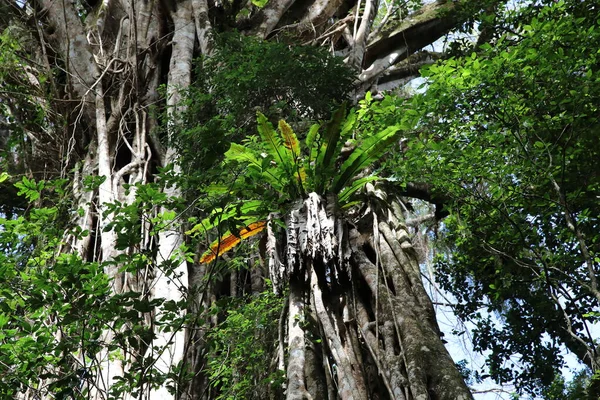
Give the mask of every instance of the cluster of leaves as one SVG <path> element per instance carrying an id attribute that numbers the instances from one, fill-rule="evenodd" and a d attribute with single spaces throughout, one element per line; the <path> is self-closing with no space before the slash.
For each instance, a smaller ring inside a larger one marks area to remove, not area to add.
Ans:
<path id="1" fill-rule="evenodd" d="M 124 393 L 135 393 L 147 385 L 158 385 L 165 382 L 175 390 L 178 371 L 159 371 L 153 367 L 157 353 L 145 353 L 154 338 L 154 326 L 147 324 L 148 314 L 159 308 L 164 318 L 154 323 L 164 331 L 180 330 L 185 322 L 179 312 L 187 307 L 185 301 L 177 303 L 158 298 L 151 299 L 149 294 L 130 291 L 114 295 L 111 281 L 105 271 L 116 268 L 129 274 L 148 273 L 159 267 L 165 275 L 172 275 L 172 267 L 177 261 L 172 259 L 156 267 L 152 247 L 145 251 L 137 247 L 142 241 L 139 235 L 142 225 L 151 226 L 150 238 L 171 223 L 174 215 L 154 215 L 151 211 L 158 204 L 165 204 L 168 200 L 155 184 L 137 186 L 134 206 L 112 204 L 106 212 L 114 214 L 113 222 L 108 228 L 117 231 L 117 248 L 135 250 L 103 263 L 80 258 L 75 251 L 70 252 L 66 237 L 81 239 L 95 233 L 70 225 L 68 214 L 71 204 L 66 180 L 40 181 L 24 178 L 16 185 L 21 196 L 39 205 L 20 215 L 0 218 L 0 339 L 0 398 L 14 398 L 19 391 L 29 390 L 31 394 L 42 397 L 50 394 L 57 399 L 86 398 L 90 387 L 85 382 L 93 382 L 98 369 L 98 361 L 105 349 L 109 352 L 124 350 L 140 356 L 133 359 L 121 381 L 111 390 L 116 399 Z M 85 186 L 92 191 L 101 183 L 102 179 L 90 179 Z M 113 332 L 110 344 L 105 341 L 108 330 Z M 9 176 L 3 173 L 0 180 Z"/>
<path id="2" fill-rule="evenodd" d="M 211 57 L 197 59 L 194 82 L 187 95 L 187 111 L 182 124 L 182 131 L 178 136 L 183 163 L 192 176 L 199 169 L 204 171 L 219 161 L 231 142 L 238 142 L 254 132 L 256 111 L 260 111 L 273 120 L 284 118 L 293 125 L 300 120 L 314 120 L 327 117 L 335 107 L 345 100 L 350 92 L 353 75 L 340 59 L 333 56 L 323 49 L 310 46 L 301 46 L 279 42 L 262 41 L 233 31 L 215 36 L 215 50 Z"/>
<path id="3" fill-rule="evenodd" d="M 365 177 L 348 186 L 356 175 L 375 161 L 385 152 L 388 146 L 394 139 L 400 128 L 394 125 L 356 143 L 347 158 L 341 163 L 338 159 L 344 144 L 352 145 L 352 135 L 356 120 L 356 114 L 352 111 L 349 118 L 345 120 L 345 108 L 341 107 L 321 132 L 321 124 L 312 125 L 306 137 L 305 148 L 301 149 L 300 142 L 289 124 L 282 120 L 279 123 L 279 128 L 276 132 L 264 115 L 259 114 L 258 121 L 260 142 L 252 138 L 246 141 L 247 146 L 232 144 L 226 155 L 226 160 L 239 162 L 246 165 L 247 171 L 243 185 L 254 188 L 261 184 L 266 185 L 276 192 L 281 204 L 287 202 L 306 197 L 306 193 L 315 192 L 321 195 L 329 193 L 339 195 L 339 200 L 343 203 L 369 180 L 377 179 L 376 176 Z"/>
<path id="4" fill-rule="evenodd" d="M 210 311 L 215 314 L 226 313 L 223 321 L 209 331 L 207 335 L 208 352 L 207 356 L 208 364 L 206 370 L 211 386 L 218 388 L 219 394 L 215 399 L 261 399 L 278 398 L 282 395 L 281 386 L 284 381 L 283 371 L 277 369 L 276 361 L 273 357 L 278 341 L 278 327 L 279 319 L 284 303 L 283 298 L 268 291 L 246 298 L 224 298 L 214 304 Z"/>
<path id="5" fill-rule="evenodd" d="M 528 18 L 530 23 L 513 28 L 516 33 L 502 36 L 493 47 L 485 45 L 478 52 L 464 58 L 446 60 L 424 71 L 428 81 L 426 93 L 415 100 L 424 114 L 419 126 L 419 136 L 411 142 L 397 171 L 408 180 L 428 181 L 451 198 L 452 217 L 446 221 L 446 239 L 451 252 L 438 259 L 438 279 L 442 286 L 453 293 L 461 303 L 457 309 L 460 317 L 476 321 L 475 344 L 479 350 L 491 350 L 489 364 L 493 377 L 500 381 L 514 381 L 521 389 L 535 393 L 551 383 L 561 362 L 560 345 L 565 346 L 585 362 L 590 362 L 588 351 L 596 346 L 586 327 L 597 320 L 598 292 L 594 282 L 600 263 L 599 209 L 597 198 L 600 185 L 598 130 L 600 27 L 587 2 L 559 2 L 537 9 L 536 18 Z M 520 369 L 506 363 L 517 353 L 525 367 Z M 500 326 L 490 318 L 490 313 L 500 317 Z M 479 313 L 482 306 L 488 313 Z"/>
<path id="6" fill-rule="evenodd" d="M 0 395 L 4 398 L 12 398 L 21 390 L 30 389 L 53 394 L 57 398 L 66 398 L 79 389 L 81 374 L 85 374 L 90 358 L 100 350 L 99 339 L 104 321 L 100 315 L 106 311 L 104 302 L 109 293 L 109 283 L 99 264 L 86 262 L 72 254 L 60 254 L 62 217 L 59 204 L 31 210 L 28 215 L 15 218 L 0 218 L 0 353 L 3 375 L 0 381 Z M 53 191 L 62 192 L 65 181 L 45 184 L 24 179 L 19 189 L 30 198 L 39 196 L 42 187 L 47 201 Z M 49 379 L 52 384 L 45 388 L 36 386 L 41 379 Z M 81 351 L 81 363 L 76 363 L 74 355 Z"/>
<path id="7" fill-rule="evenodd" d="M 583 370 L 575 375 L 571 381 L 567 383 L 562 376 L 558 375 L 551 385 L 543 391 L 543 398 L 546 400 L 594 400 L 598 398 L 597 394 L 598 390 L 597 386 L 599 381 L 591 374 L 587 370 Z"/>
<path id="8" fill-rule="evenodd" d="M 463 21 L 454 40 L 450 44 L 446 55 L 464 56 L 473 51 L 477 51 L 479 46 L 485 44 L 495 45 L 505 39 L 507 35 L 512 36 L 518 35 L 522 26 L 530 24 L 544 9 L 554 4 L 557 0 L 540 0 L 533 2 L 516 2 L 509 0 L 478 0 L 458 4 L 456 19 Z M 579 13 L 586 13 L 593 14 L 598 12 L 595 2 L 569 2 L 569 7 Z M 479 34 L 476 42 L 472 42 L 472 34 L 476 30 Z"/>
<path id="9" fill-rule="evenodd" d="M 369 173 L 357 179 L 358 175 L 381 158 L 401 130 L 401 125 L 392 125 L 378 132 L 361 136 L 356 140 L 352 138 L 363 111 L 354 111 L 346 118 L 345 106 L 336 111 L 329 123 L 312 125 L 306 137 L 304 149 L 290 125 L 280 119 L 277 131 L 262 113 L 258 115 L 258 136 L 252 136 L 245 140 L 243 145 L 232 143 L 230 148 L 225 154 L 225 162 L 239 164 L 245 172 L 226 189 L 239 200 L 225 210 L 217 209 L 207 218 L 194 226 L 188 233 L 205 233 L 222 222 L 231 219 L 249 226 L 234 234 L 232 229 L 211 246 L 208 254 L 219 255 L 230 249 L 240 239 L 257 233 L 265 227 L 264 222 L 250 229 L 250 225 L 266 217 L 269 212 L 286 212 L 288 206 L 314 192 L 322 196 L 333 194 L 341 208 L 352 206 L 351 197 L 368 182 L 381 179 L 377 174 Z M 221 186 L 211 186 L 208 193 L 219 193 L 225 189 Z M 351 150 L 344 160 L 340 158 L 344 144 Z M 206 256 L 204 260 L 212 260 L 215 256 Z"/>

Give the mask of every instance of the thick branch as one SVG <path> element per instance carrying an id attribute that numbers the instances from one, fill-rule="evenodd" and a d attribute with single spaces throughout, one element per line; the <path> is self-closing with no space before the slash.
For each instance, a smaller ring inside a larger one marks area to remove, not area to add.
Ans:
<path id="1" fill-rule="evenodd" d="M 425 51 L 411 55 L 406 59 L 390 67 L 381 73 L 378 80 L 378 84 L 401 80 L 407 78 L 418 76 L 420 70 L 423 66 L 432 64 L 439 59 L 439 54 Z"/>
<path id="2" fill-rule="evenodd" d="M 342 4 L 342 0 L 316 0 L 311 5 L 302 19 L 299 25 L 303 29 L 307 28 L 312 30 L 316 29 L 328 21 Z"/>
<path id="3" fill-rule="evenodd" d="M 265 38 L 270 34 L 280 21 L 285 12 L 291 7 L 295 0 L 272 0 L 254 16 L 251 21 L 254 27 L 251 32 L 252 34 L 261 38 Z"/>
<path id="4" fill-rule="evenodd" d="M 338 368 L 338 383 L 339 387 L 338 391 L 339 395 L 342 400 L 358 399 L 367 399 L 364 382 L 357 381 L 363 376 L 353 373 L 354 367 L 358 368 L 361 366 L 353 366 L 346 351 L 341 341 L 339 332 L 335 327 L 340 325 L 331 322 L 330 315 L 326 309 L 323 300 L 322 293 L 319 287 L 318 278 L 314 268 L 311 268 L 311 289 L 313 296 L 316 312 L 326 338 L 327 342 Z"/>
<path id="5" fill-rule="evenodd" d="M 449 212 L 443 206 L 450 201 L 449 197 L 442 193 L 436 192 L 432 184 L 410 182 L 402 189 L 397 192 L 399 195 L 409 197 L 420 199 L 436 205 L 435 217 L 438 221 L 449 215 Z"/>
<path id="6" fill-rule="evenodd" d="M 87 40 L 86 33 L 83 25 L 75 7 L 75 2 L 65 1 L 40 0 L 42 6 L 47 12 L 47 17 L 50 24 L 55 30 L 49 39 L 53 39 L 58 46 L 67 65 L 71 85 L 76 98 L 80 98 L 86 100 L 85 96 L 97 77 L 97 67 L 91 49 Z"/>
<path id="7" fill-rule="evenodd" d="M 304 400 L 312 398 L 306 389 L 304 372 L 305 364 L 305 337 L 303 325 L 304 317 L 304 303 L 303 294 L 299 282 L 294 282 L 290 284 L 288 324 L 288 331 L 289 339 L 288 343 L 289 351 L 289 357 L 287 369 L 287 382 L 288 384 L 286 396 L 286 400 Z"/>
<path id="8" fill-rule="evenodd" d="M 192 0 L 192 5 L 197 38 L 200 45 L 201 54 L 209 56 L 213 50 L 212 27 L 209 17 L 209 12 L 207 0 Z"/>
<path id="9" fill-rule="evenodd" d="M 369 40 L 363 65 L 369 66 L 379 59 L 386 57 L 390 54 L 404 48 L 406 54 L 411 54 L 434 42 L 439 38 L 455 27 L 457 23 L 456 12 L 456 7 L 453 2 L 444 3 L 436 2 L 425 6 L 415 13 L 407 17 L 400 25 L 379 34 Z"/>

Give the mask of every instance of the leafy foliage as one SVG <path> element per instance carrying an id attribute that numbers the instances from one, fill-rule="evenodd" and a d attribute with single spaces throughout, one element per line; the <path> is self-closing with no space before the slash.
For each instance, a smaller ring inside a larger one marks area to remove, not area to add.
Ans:
<path id="1" fill-rule="evenodd" d="M 504 2 L 470 2 L 485 14 L 480 29 L 496 28 L 473 53 L 471 44 L 455 51 L 457 56 L 424 71 L 428 91 L 407 107 L 407 101 L 389 96 L 378 102 L 368 94 L 349 115 L 339 105 L 349 94 L 352 74 L 339 60 L 317 48 L 262 41 L 236 34 L 219 35 L 214 57 L 199 61 L 176 142 L 182 155 L 183 176 L 177 184 L 186 191 L 187 199 L 169 199 L 157 183 L 130 187 L 132 203 L 102 204 L 117 238 L 118 259 L 99 263 L 93 253 L 84 259 L 70 252 L 65 237 L 97 239 L 98 232 L 84 231 L 70 223 L 71 202 L 65 180 L 44 181 L 33 179 L 35 159 L 55 162 L 63 119 L 50 111 L 51 89 L 46 77 L 21 57 L 22 38 L 17 31 L 4 31 L 0 39 L 0 160 L 1 170 L 23 174 L 16 184 L 7 172 L 0 173 L 0 396 L 8 398 L 27 388 L 35 394 L 51 393 L 56 398 L 86 398 L 84 380 L 93 378 L 91 365 L 104 348 L 137 354 L 112 394 L 141 393 L 142 387 L 166 383 L 175 392 L 183 370 L 159 371 L 148 353 L 154 334 L 147 321 L 158 309 L 165 318 L 153 322 L 163 331 L 179 331 L 188 321 L 178 315 L 189 304 L 152 299 L 147 292 L 114 295 L 105 271 L 116 268 L 130 277 L 154 273 L 172 276 L 175 262 L 196 257 L 186 246 L 197 244 L 195 235 L 215 239 L 208 253 L 196 260 L 206 263 L 262 229 L 268 213 L 285 210 L 311 191 L 337 198 L 339 205 L 350 206 L 364 184 L 389 173 L 402 182 L 427 182 L 446 195 L 452 213 L 441 230 L 450 251 L 437 259 L 438 281 L 458 298 L 457 315 L 475 322 L 475 348 L 490 352 L 489 367 L 497 381 L 515 381 L 521 390 L 555 399 L 597 398 L 598 372 L 597 340 L 586 328 L 598 322 L 600 293 L 594 280 L 600 265 L 598 193 L 600 189 L 598 130 L 600 27 L 597 20 L 597 2 L 547 0 L 511 11 Z M 277 324 L 283 301 L 268 292 L 249 297 L 223 299 L 210 309 L 217 323 L 208 333 L 207 372 L 214 390 L 223 398 L 280 398 L 281 372 L 275 369 L 270 356 L 277 338 Z M 177 257 L 156 266 L 156 234 L 179 227 L 180 215 L 174 211 L 155 213 L 162 204 L 180 212 L 190 206 L 190 239 Z M 582 373 L 568 384 L 556 372 L 561 365 L 560 346 L 566 347 L 596 371 Z M 422 4 L 418 1 L 398 1 L 396 7 L 404 13 Z M 97 191 L 103 177 L 87 177 L 86 188 Z M 508 361 L 517 354 L 525 368 L 516 368 Z M 480 377 L 459 362 L 465 377 Z M 108 328 L 116 335 L 109 344 L 102 335 Z M 337 109 L 329 123 L 313 124 Z M 254 118 L 258 110 L 258 135 L 254 135 Z M 394 146 L 401 131 L 405 136 L 401 146 Z M 218 267 L 242 264 L 236 259 Z M 37 386 L 46 378 L 50 386 Z"/>
<path id="2" fill-rule="evenodd" d="M 405 156 L 408 162 L 397 167 L 406 177 L 431 182 L 451 199 L 452 217 L 445 222 L 446 241 L 452 252 L 438 258 L 438 280 L 460 300 L 459 316 L 476 321 L 475 342 L 477 349 L 492 351 L 488 365 L 498 381 L 515 381 L 521 389 L 534 392 L 551 383 L 561 362 L 559 346 L 564 345 L 586 363 L 595 357 L 595 341 L 585 328 L 595 321 L 599 298 L 595 278 L 598 271 L 598 193 L 600 181 L 598 135 L 598 48 L 600 41 L 598 21 L 587 12 L 584 3 L 560 1 L 539 11 L 529 24 L 517 27 L 517 34 L 504 35 L 493 47 L 485 44 L 480 52 L 461 59 L 451 59 L 433 66 L 424 73 L 428 79 L 427 92 L 417 100 L 424 114 L 419 127 L 419 136 L 410 142 Z M 517 369 L 507 361 L 517 353 L 526 368 Z M 489 313 L 500 317 L 500 325 L 493 321 Z M 482 307 L 488 314 L 479 312 Z"/>
<path id="3" fill-rule="evenodd" d="M 265 227 L 264 223 L 257 223 L 262 209 L 262 219 L 266 218 L 268 212 L 285 211 L 286 207 L 299 199 L 305 198 L 308 193 L 315 192 L 321 195 L 334 194 L 342 206 L 348 203 L 352 196 L 368 182 L 380 179 L 377 175 L 371 174 L 355 179 L 358 174 L 381 158 L 401 130 L 400 126 L 394 125 L 354 143 L 355 147 L 345 161 L 338 162 L 343 142 L 351 143 L 358 116 L 352 110 L 349 117 L 345 119 L 345 106 L 335 112 L 331 120 L 323 127 L 319 124 L 312 125 L 306 137 L 304 150 L 293 130 L 285 121 L 281 120 L 277 131 L 262 113 L 258 114 L 257 123 L 260 140 L 256 137 L 249 137 L 243 146 L 232 142 L 230 149 L 225 153 L 226 163 L 239 163 L 246 173 L 232 184 L 231 190 L 239 195 L 258 200 L 240 203 L 226 212 L 222 210 L 195 225 L 188 233 L 203 233 L 216 226 L 215 220 L 222 222 L 234 218 L 238 221 L 243 221 L 247 226 L 235 234 L 228 232 L 211 245 L 211 249 L 202 258 L 205 262 L 212 261 L 215 255 L 229 250 L 243 238 L 257 233 Z M 324 132 L 320 135 L 321 127 Z"/>
<path id="4" fill-rule="evenodd" d="M 207 370 L 211 384 L 219 388 L 220 392 L 216 399 L 261 399 L 278 398 L 276 394 L 281 395 L 281 386 L 284 381 L 283 371 L 277 370 L 272 358 L 278 338 L 278 329 L 279 317 L 283 307 L 283 298 L 267 291 L 247 299 L 233 298 L 224 299 L 213 306 L 211 312 L 218 313 L 225 311 L 226 315 L 223 321 L 208 333 L 209 349 L 207 359 L 209 360 Z"/>
<path id="5" fill-rule="evenodd" d="M 582 370 L 576 374 L 571 381 L 567 383 L 562 376 L 557 376 L 550 386 L 544 391 L 543 396 L 545 400 L 590 400 L 598 398 L 598 378 L 597 374 L 592 376 L 588 370 Z"/>
<path id="6" fill-rule="evenodd" d="M 154 206 L 171 201 L 154 184 L 136 186 L 136 199 L 131 205 L 113 204 L 104 212 L 114 214 L 113 223 L 106 228 L 117 231 L 117 248 L 133 250 L 116 259 L 100 262 L 83 259 L 75 252 L 67 252 L 66 232 L 72 237 L 79 239 L 95 234 L 68 223 L 67 213 L 70 209 L 66 180 L 40 181 L 24 178 L 17 185 L 22 195 L 33 201 L 44 200 L 44 207 L 31 208 L 25 215 L 0 219 L 0 360 L 1 368 L 0 393 L 1 398 L 14 398 L 18 392 L 28 391 L 35 396 L 51 395 L 58 399 L 86 399 L 94 382 L 98 360 L 108 355 L 101 352 L 119 353 L 123 350 L 140 355 L 153 343 L 154 329 L 146 323 L 149 313 L 159 309 L 163 314 L 162 320 L 155 323 L 164 331 L 181 330 L 185 320 L 178 313 L 188 305 L 184 301 L 178 304 L 159 298 L 150 299 L 149 294 L 129 291 L 115 295 L 113 288 L 114 283 L 105 272 L 115 267 L 134 276 L 152 271 L 172 276 L 174 259 L 155 266 L 151 249 L 139 249 L 141 226 L 153 226 L 148 235 L 152 237 L 172 222 L 174 215 L 153 215 Z M 180 378 L 176 371 L 159 371 L 155 366 L 155 357 L 163 350 L 157 347 L 156 352 L 130 359 L 127 372 L 112 390 L 112 395 L 118 398 L 124 393 L 136 393 L 146 386 L 165 383 L 175 390 Z M 110 342 L 105 341 L 107 329 L 114 333 Z M 50 383 L 40 387 L 40 381 Z"/>
<path id="7" fill-rule="evenodd" d="M 99 264 L 86 262 L 72 254 L 61 254 L 61 205 L 57 204 L 32 210 L 28 215 L 10 219 L 0 218 L 0 300 L 0 349 L 3 377 L 0 383 L 0 396 L 11 399 L 19 391 L 31 387 L 41 393 L 47 392 L 52 393 L 58 398 L 67 398 L 79 387 L 80 374 L 86 373 L 86 361 L 76 367 L 74 355 L 84 346 L 83 359 L 95 355 L 100 349 L 98 341 L 104 321 L 100 315 L 106 311 L 105 301 L 110 291 L 108 280 Z M 65 182 L 50 184 L 36 183 L 28 180 L 22 184 L 45 188 L 45 198 L 48 202 L 52 191 L 61 191 Z M 46 388 L 36 387 L 41 378 L 48 378 L 55 383 Z M 41 193 L 28 188 L 28 197 L 38 197 Z"/>
<path id="8" fill-rule="evenodd" d="M 210 58 L 197 60 L 195 83 L 188 91 L 187 111 L 182 127 L 186 127 L 179 136 L 180 150 L 191 177 L 197 169 L 205 170 L 219 160 L 232 142 L 238 142 L 254 132 L 254 123 L 257 110 L 272 120 L 284 118 L 293 125 L 302 120 L 314 120 L 327 117 L 334 108 L 346 99 L 350 91 L 353 74 L 339 59 L 320 48 L 309 46 L 301 46 L 280 42 L 267 42 L 233 32 L 219 34 L 215 39 L 215 51 Z"/>

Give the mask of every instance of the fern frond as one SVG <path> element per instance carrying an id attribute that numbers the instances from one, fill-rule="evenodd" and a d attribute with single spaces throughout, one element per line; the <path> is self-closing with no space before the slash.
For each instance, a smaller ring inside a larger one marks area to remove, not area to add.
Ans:
<path id="1" fill-rule="evenodd" d="M 340 135 L 341 138 L 345 138 L 349 136 L 352 132 L 356 125 L 357 121 L 357 114 L 354 109 L 351 109 L 347 117 L 342 125 Z"/>
<path id="2" fill-rule="evenodd" d="M 332 187 L 333 193 L 339 193 L 348 182 L 361 171 L 375 161 L 379 159 L 396 137 L 397 133 L 401 130 L 399 126 L 391 126 L 365 140 L 355 149 L 347 160 L 342 164 L 340 173 L 334 180 Z"/>
<path id="3" fill-rule="evenodd" d="M 317 152 L 319 148 L 318 146 L 319 142 L 317 139 L 320 137 L 319 132 L 321 125 L 319 124 L 313 124 L 310 128 L 305 140 L 305 144 L 307 149 L 309 153 L 309 163 L 317 159 Z"/>
<path id="4" fill-rule="evenodd" d="M 280 120 L 278 125 L 285 150 L 284 152 L 286 157 L 285 164 L 283 165 L 284 169 L 287 169 L 287 173 L 293 174 L 296 177 L 295 182 L 297 183 L 294 187 L 298 194 L 304 196 L 304 186 L 306 179 L 306 173 L 302 164 L 300 156 L 300 143 L 291 126 L 283 120 Z"/>
<path id="5" fill-rule="evenodd" d="M 260 136 L 264 143 L 267 147 L 267 152 L 272 155 L 276 163 L 285 164 L 285 158 L 283 152 L 283 147 L 280 142 L 279 138 L 278 138 L 272 125 L 268 120 L 265 115 L 259 112 L 257 115 L 258 131 Z"/>
<path id="6" fill-rule="evenodd" d="M 300 153 L 300 144 L 295 133 L 289 124 L 283 120 L 280 120 L 278 126 L 283 140 L 283 144 L 288 151 L 291 158 L 295 161 L 299 157 Z"/>
<path id="7" fill-rule="evenodd" d="M 310 128 L 305 141 L 306 148 L 308 152 L 308 159 L 305 165 L 307 166 L 308 170 L 308 175 L 314 183 L 315 174 L 316 166 L 316 161 L 320 147 L 320 137 L 319 130 L 321 126 L 320 124 L 313 124 Z"/>
<path id="8" fill-rule="evenodd" d="M 345 107 L 344 105 L 335 112 L 330 121 L 326 124 L 325 131 L 321 137 L 322 139 L 319 145 L 315 159 L 314 173 L 315 187 L 316 192 L 323 193 L 332 174 L 331 169 L 335 163 L 335 159 L 339 153 L 341 148 L 340 133 L 340 127 L 345 115 Z"/>
<path id="9" fill-rule="evenodd" d="M 317 162 L 317 166 L 324 171 L 331 165 L 333 164 L 335 158 L 334 156 L 338 154 L 341 147 L 340 136 L 340 127 L 346 112 L 344 104 L 334 114 L 326 127 L 326 131 L 323 138 L 323 145 L 325 151 L 320 154 L 320 157 Z"/>

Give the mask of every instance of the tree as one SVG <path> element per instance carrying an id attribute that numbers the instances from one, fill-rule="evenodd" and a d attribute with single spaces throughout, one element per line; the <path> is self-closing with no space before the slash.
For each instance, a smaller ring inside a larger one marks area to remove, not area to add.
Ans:
<path id="1" fill-rule="evenodd" d="M 4 344 L 10 351 L 8 374 L 14 379 L 13 367 L 20 364 L 29 372 L 3 388 L 6 395 L 24 398 L 89 395 L 95 398 L 142 396 L 159 398 L 207 396 L 202 364 L 191 362 L 192 357 L 202 361 L 204 324 L 194 320 L 203 313 L 200 306 L 213 304 L 219 293 L 204 287 L 209 270 L 195 264 L 183 232 L 181 187 L 173 184 L 182 175 L 174 138 L 186 108 L 183 94 L 193 80 L 192 59 L 200 54 L 210 60 L 218 45 L 213 34 L 234 28 L 262 39 L 270 38 L 329 45 L 357 71 L 356 97 L 376 87 L 378 80 L 398 80 L 416 74 L 418 66 L 431 60 L 425 52 L 413 61 L 412 56 L 456 25 L 459 7 L 450 2 L 422 5 L 387 3 L 384 18 L 374 25 L 379 9 L 377 2 L 356 3 L 316 2 L 306 5 L 289 1 L 212 3 L 202 0 L 171 2 L 122 1 L 60 1 L 2 2 L 7 18 L 3 18 L 3 141 L 6 145 L 2 161 L 12 177 L 19 177 L 19 192 L 38 204 L 39 212 L 27 207 L 27 202 L 8 203 L 5 212 L 20 216 L 14 220 L 6 214 L 7 265 L 12 266 L 10 289 L 31 283 L 24 299 L 13 299 L 7 309 L 7 333 L 23 332 Z M 342 368 L 332 379 L 340 382 L 339 396 L 348 397 L 348 388 L 358 386 L 363 397 L 368 393 L 360 374 L 352 378 L 338 341 L 328 325 L 327 332 Z M 41 282 L 56 282 L 60 288 L 80 275 L 85 278 L 63 295 L 72 299 L 70 308 L 54 309 Z M 309 298 L 310 287 L 293 288 L 290 323 L 303 305 L 298 296 Z M 34 337 L 44 338 L 39 359 L 28 358 L 24 350 Z M 438 346 L 430 308 L 424 302 L 432 345 Z M 43 233 L 45 223 L 62 227 L 65 235 Z M 324 207 L 324 199 L 311 196 L 313 211 Z M 340 320 L 339 309 L 319 321 Z M 372 309 L 361 314 L 362 322 L 373 321 Z M 88 310 L 95 316 L 87 324 L 81 311 Z M 373 269 L 365 255 L 355 261 Z M 98 296 L 98 302 L 74 302 L 92 296 Z M 288 382 L 288 397 L 300 394 Z M 358 340 L 357 326 L 346 339 Z M 356 351 L 347 353 L 355 357 L 369 356 Z M 421 381 L 418 391 L 423 394 L 426 389 Z M 41 180 L 60 179 L 51 185 Z M 291 327 L 292 338 L 301 332 Z M 188 386 L 188 373 L 196 376 Z M 15 182 L 4 178 L 5 187 Z"/>
<path id="2" fill-rule="evenodd" d="M 404 169 L 407 174 L 417 173 L 444 194 L 451 217 L 445 221 L 445 242 L 450 250 L 438 259 L 438 279 L 459 301 L 457 315 L 475 322 L 475 344 L 478 349 L 491 351 L 488 361 L 492 375 L 499 381 L 515 381 L 521 390 L 538 394 L 553 381 L 562 362 L 561 345 L 572 351 L 590 371 L 580 376 L 593 376 L 597 370 L 597 340 L 591 327 L 596 323 L 598 303 L 597 278 L 597 125 L 596 49 L 598 23 L 589 13 L 598 7 L 596 3 L 559 2 L 538 9 L 534 18 L 528 16 L 528 10 L 518 18 L 528 19 L 518 30 L 481 47 L 467 57 L 452 59 L 431 67 L 423 74 L 429 79 L 428 89 L 420 101 L 428 119 L 422 121 L 422 134 L 410 144 L 406 156 L 416 170 Z M 524 367 L 516 368 L 511 363 L 516 354 Z M 588 396 L 596 397 L 591 383 Z M 498 322 L 490 314 L 499 316 Z"/>
<path id="3" fill-rule="evenodd" d="M 337 380 L 339 397 L 405 396 L 408 392 L 416 398 L 435 395 L 441 398 L 471 398 L 470 393 L 441 341 L 432 305 L 422 285 L 416 254 L 410 244 L 399 198 L 370 186 L 364 208 L 350 222 L 341 210 L 349 204 L 353 194 L 367 182 L 377 180 L 375 175 L 366 176 L 353 182 L 352 178 L 384 153 L 403 127 L 392 126 L 372 136 L 359 140 L 356 149 L 339 167 L 339 175 L 331 174 L 337 169 L 335 162 L 344 142 L 355 134 L 356 115 L 342 124 L 344 112 L 342 108 L 325 127 L 314 125 L 306 137 L 305 152 L 290 126 L 281 120 L 277 133 L 264 116 L 259 115 L 260 144 L 249 138 L 249 146 L 233 144 L 226 154 L 227 159 L 245 164 L 246 174 L 229 188 L 236 193 L 246 193 L 251 199 L 230 207 L 238 212 L 221 214 L 243 220 L 247 227 L 237 232 L 240 239 L 266 228 L 265 256 L 275 293 L 288 292 L 287 340 L 279 339 L 279 346 L 288 345 L 286 398 L 334 398 L 332 383 Z M 212 245 L 200 262 L 210 262 L 238 241 L 232 233 L 228 233 Z M 211 227 L 210 217 L 193 228 L 201 233 Z M 369 369 L 389 372 L 378 376 L 368 373 Z M 262 203 L 270 204 L 265 212 Z M 284 364 L 282 348 L 280 364 Z M 265 216 L 268 221 L 256 222 Z"/>
<path id="4" fill-rule="evenodd" d="M 212 2 L 202 0 L 70 2 L 39 1 L 4 2 L 2 64 L 2 161 L 10 175 L 3 175 L 0 184 L 16 189 L 37 207 L 12 197 L 6 202 L 3 256 L 6 266 L 2 325 L 8 380 L 1 394 L 16 397 L 169 398 L 226 398 L 229 388 L 245 394 L 253 384 L 255 396 L 333 398 L 471 398 L 469 392 L 443 346 L 404 219 L 402 194 L 438 203 L 438 217 L 446 213 L 441 203 L 456 194 L 434 174 L 405 181 L 401 190 L 382 178 L 377 182 L 367 167 L 383 168 L 411 155 L 401 146 L 384 155 L 376 142 L 399 131 L 412 136 L 418 111 L 399 100 L 373 103 L 367 92 L 396 87 L 439 56 L 422 49 L 456 27 L 467 30 L 482 17 L 482 41 L 502 48 L 502 34 L 533 19 L 527 11 L 498 24 L 504 2 L 329 2 L 295 3 L 289 0 Z M 354 70 L 353 101 L 366 97 L 363 107 L 345 117 L 340 111 L 319 131 L 308 127 L 317 119 L 324 119 L 331 104 L 343 100 L 348 75 L 335 59 L 296 44 L 325 45 Z M 227 360 L 231 342 L 246 350 L 251 345 L 234 337 L 236 323 L 262 341 L 251 354 L 261 362 L 276 360 L 276 364 L 260 371 L 236 352 Z M 220 251 L 261 230 L 266 234 L 257 251 L 271 270 L 261 272 L 258 257 L 237 258 Z M 226 163 L 229 180 L 212 168 L 225 158 L 252 161 L 246 171 Z M 272 308 L 280 311 L 277 328 L 252 314 Z M 268 116 L 259 120 L 261 139 L 251 138 L 255 110 Z M 297 150 L 292 128 L 305 133 L 306 148 Z M 259 40 L 222 35 L 235 29 Z M 280 123 L 278 135 L 268 124 L 284 117 L 290 124 Z M 233 96 L 232 88 L 249 87 L 246 96 Z M 272 281 L 275 295 L 265 293 L 265 277 Z M 363 205 L 349 203 L 351 195 L 362 196 Z M 60 295 L 73 300 L 61 308 Z M 248 64 L 242 56 L 261 55 Z M 210 249 L 223 258 L 210 261 Z M 57 231 L 43 232 L 48 225 L 57 225 Z M 193 58 L 202 56 L 194 72 Z M 277 337 L 278 347 L 265 344 Z M 293 75 L 280 75 L 285 70 L 298 71 Z M 26 350 L 35 344 L 34 357 Z"/>

